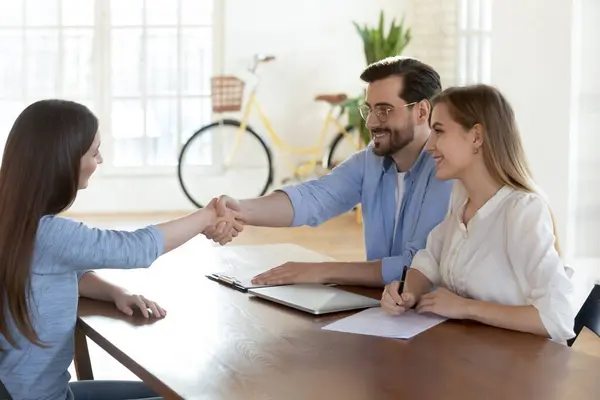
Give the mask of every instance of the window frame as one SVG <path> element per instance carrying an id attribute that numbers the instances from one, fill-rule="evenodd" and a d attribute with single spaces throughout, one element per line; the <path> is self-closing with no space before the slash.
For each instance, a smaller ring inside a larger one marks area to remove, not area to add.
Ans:
<path id="1" fill-rule="evenodd" d="M 123 166 L 114 165 L 115 151 L 115 138 L 110 131 L 112 94 L 110 85 L 111 81 L 110 36 L 111 32 L 108 1 L 96 1 L 96 10 L 95 15 L 97 19 L 95 26 L 102 30 L 95 38 L 99 38 L 98 46 L 104 46 L 97 51 L 103 51 L 107 56 L 102 59 L 105 65 L 97 72 L 102 72 L 102 77 L 97 79 L 99 87 L 95 88 L 95 94 L 101 98 L 95 99 L 98 106 L 98 115 L 101 133 L 105 132 L 102 137 L 101 151 L 104 158 L 104 164 L 98 171 L 99 175 L 109 177 L 114 176 L 123 177 L 154 176 L 176 176 L 177 165 L 157 165 Z M 223 31 L 225 7 L 222 1 L 213 0 L 213 14 L 211 22 L 212 30 L 212 68 L 213 74 L 223 69 L 224 45 L 224 36 Z M 178 137 L 178 152 L 183 145 Z M 177 93 L 178 99 L 180 99 L 181 93 Z M 211 121 L 215 115 L 211 114 Z M 181 120 L 177 123 L 180 127 Z M 178 130 L 180 136 L 182 131 Z M 103 28 L 99 24 L 104 24 Z"/>
<path id="2" fill-rule="evenodd" d="M 90 99 L 85 100 L 76 96 L 68 96 L 75 101 L 90 101 L 100 122 L 100 132 L 102 136 L 101 152 L 105 162 L 97 172 L 98 176 L 176 176 L 177 165 L 156 165 L 145 163 L 138 166 L 119 166 L 114 164 L 116 139 L 112 134 L 112 118 L 111 112 L 113 99 L 111 76 L 111 38 L 113 30 L 110 19 L 111 0 L 93 0 L 93 25 L 78 26 L 74 25 L 65 25 L 63 14 L 63 0 L 57 0 L 57 24 L 35 25 L 26 24 L 27 0 L 21 3 L 22 22 L 14 26 L 6 25 L 0 26 L 0 30 L 10 30 L 21 31 L 24 45 L 28 32 L 47 29 L 58 34 L 57 54 L 58 60 L 58 74 L 51 97 L 66 98 L 63 86 L 65 43 L 64 31 L 74 29 L 86 29 L 93 35 L 91 72 L 93 81 L 90 86 L 92 91 Z M 212 53 L 212 75 L 223 69 L 224 18 L 225 6 L 221 0 L 213 0 L 213 15 L 206 27 L 210 27 L 212 35 L 211 49 Z M 28 90 L 27 82 L 30 77 L 24 72 L 21 79 L 22 90 L 3 97 L 3 101 L 23 102 L 23 107 L 47 95 L 32 95 Z M 187 97 L 180 88 L 171 96 L 164 95 L 146 96 L 145 72 L 140 75 L 142 82 L 142 94 L 130 97 L 144 101 L 155 98 L 159 99 L 174 98 L 180 108 L 181 99 Z M 181 151 L 182 117 L 178 112 L 177 146 L 176 151 Z M 29 69 L 28 53 L 24 47 L 21 56 L 22 68 Z M 150 141 L 143 140 L 143 150 L 146 155 L 150 148 Z M 188 25 L 180 25 L 181 11 L 175 26 L 179 31 Z M 210 100 L 210 92 L 201 97 Z M 145 71 L 143 60 L 139 68 Z M 209 114 L 210 120 L 214 119 L 214 114 Z M 146 45 L 143 37 L 141 45 Z M 192 27 L 200 27 L 203 25 L 193 25 Z M 188 97 L 196 99 L 198 95 Z M 126 96 L 117 96 L 116 100 Z M 146 0 L 142 4 L 146 7 Z M 18 99 L 18 93 L 22 93 Z M 174 153 L 175 158 L 179 155 Z"/>
<path id="3" fill-rule="evenodd" d="M 478 83 L 483 83 L 490 84 L 492 81 L 491 66 L 492 40 L 492 12 L 493 0 L 457 0 L 457 18 L 456 77 L 457 85 L 461 86 Z M 477 26 L 473 28 L 471 16 L 474 7 L 478 7 Z M 487 65 L 483 54 L 484 48 L 483 41 L 487 41 L 489 45 Z M 471 51 L 469 44 L 473 39 L 477 42 L 477 52 Z M 484 28 L 484 21 L 489 21 L 489 26 Z M 476 70 L 473 71 L 472 65 L 476 65 Z M 487 3 L 487 8 L 481 5 Z M 477 78 L 472 79 L 473 75 Z"/>

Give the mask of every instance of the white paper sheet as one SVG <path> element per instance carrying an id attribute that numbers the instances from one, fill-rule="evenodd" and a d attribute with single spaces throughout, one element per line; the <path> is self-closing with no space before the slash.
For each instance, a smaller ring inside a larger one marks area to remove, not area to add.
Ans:
<path id="1" fill-rule="evenodd" d="M 446 318 L 431 314 L 419 314 L 410 310 L 399 316 L 390 315 L 384 312 L 380 307 L 365 310 L 334 322 L 322 328 L 325 330 L 393 338 L 409 339 L 433 327 L 446 320 Z"/>

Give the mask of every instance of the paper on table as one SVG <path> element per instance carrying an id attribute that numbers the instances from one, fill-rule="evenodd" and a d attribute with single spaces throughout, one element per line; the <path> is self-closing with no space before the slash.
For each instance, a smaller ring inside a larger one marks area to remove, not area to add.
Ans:
<path id="1" fill-rule="evenodd" d="M 446 320 L 446 318 L 431 314 L 419 314 L 410 310 L 401 315 L 397 316 L 387 314 L 379 307 L 375 307 L 360 312 L 332 323 L 321 329 L 341 332 L 404 339 L 408 339 L 433 327 Z"/>

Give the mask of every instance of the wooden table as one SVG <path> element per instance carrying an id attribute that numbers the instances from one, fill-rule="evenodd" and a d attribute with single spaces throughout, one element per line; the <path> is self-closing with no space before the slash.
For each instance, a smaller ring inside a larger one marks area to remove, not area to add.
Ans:
<path id="1" fill-rule="evenodd" d="M 81 299 L 76 345 L 76 364 L 79 380 L 92 378 L 85 336 L 92 340 L 167 399 L 495 399 L 597 399 L 600 395 L 600 358 L 593 357 L 541 338 L 470 323 L 446 322 L 409 340 L 399 340 L 323 331 L 321 327 L 349 313 L 316 317 L 229 289 L 205 278 L 205 273 L 225 268 L 219 254 L 238 255 L 248 262 L 266 259 L 265 266 L 278 260 L 270 259 L 265 248 L 212 247 L 205 244 L 191 242 L 184 247 L 162 257 L 148 270 L 102 272 L 105 276 L 153 298 L 168 310 L 167 318 L 153 322 L 120 314 L 111 304 Z M 302 260 L 303 251 L 284 249 L 277 255 Z M 378 297 L 381 291 L 355 288 L 351 290 Z"/>

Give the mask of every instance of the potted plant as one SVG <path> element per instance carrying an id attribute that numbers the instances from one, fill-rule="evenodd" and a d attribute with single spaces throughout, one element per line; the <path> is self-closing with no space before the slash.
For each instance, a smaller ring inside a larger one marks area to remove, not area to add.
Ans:
<path id="1" fill-rule="evenodd" d="M 355 27 L 362 40 L 366 63 L 370 64 L 388 57 L 400 55 L 409 43 L 411 39 L 411 28 L 405 27 L 404 18 L 397 24 L 394 17 L 388 31 L 385 31 L 385 18 L 383 10 L 380 13 L 378 26 L 374 27 L 370 27 L 366 25 L 360 26 L 357 22 L 353 21 Z M 345 102 L 343 110 L 348 112 L 349 124 L 357 128 L 359 130 L 364 146 L 370 142 L 370 135 L 358 111 L 358 107 L 364 100 L 364 92 L 359 96 L 349 99 Z"/>

